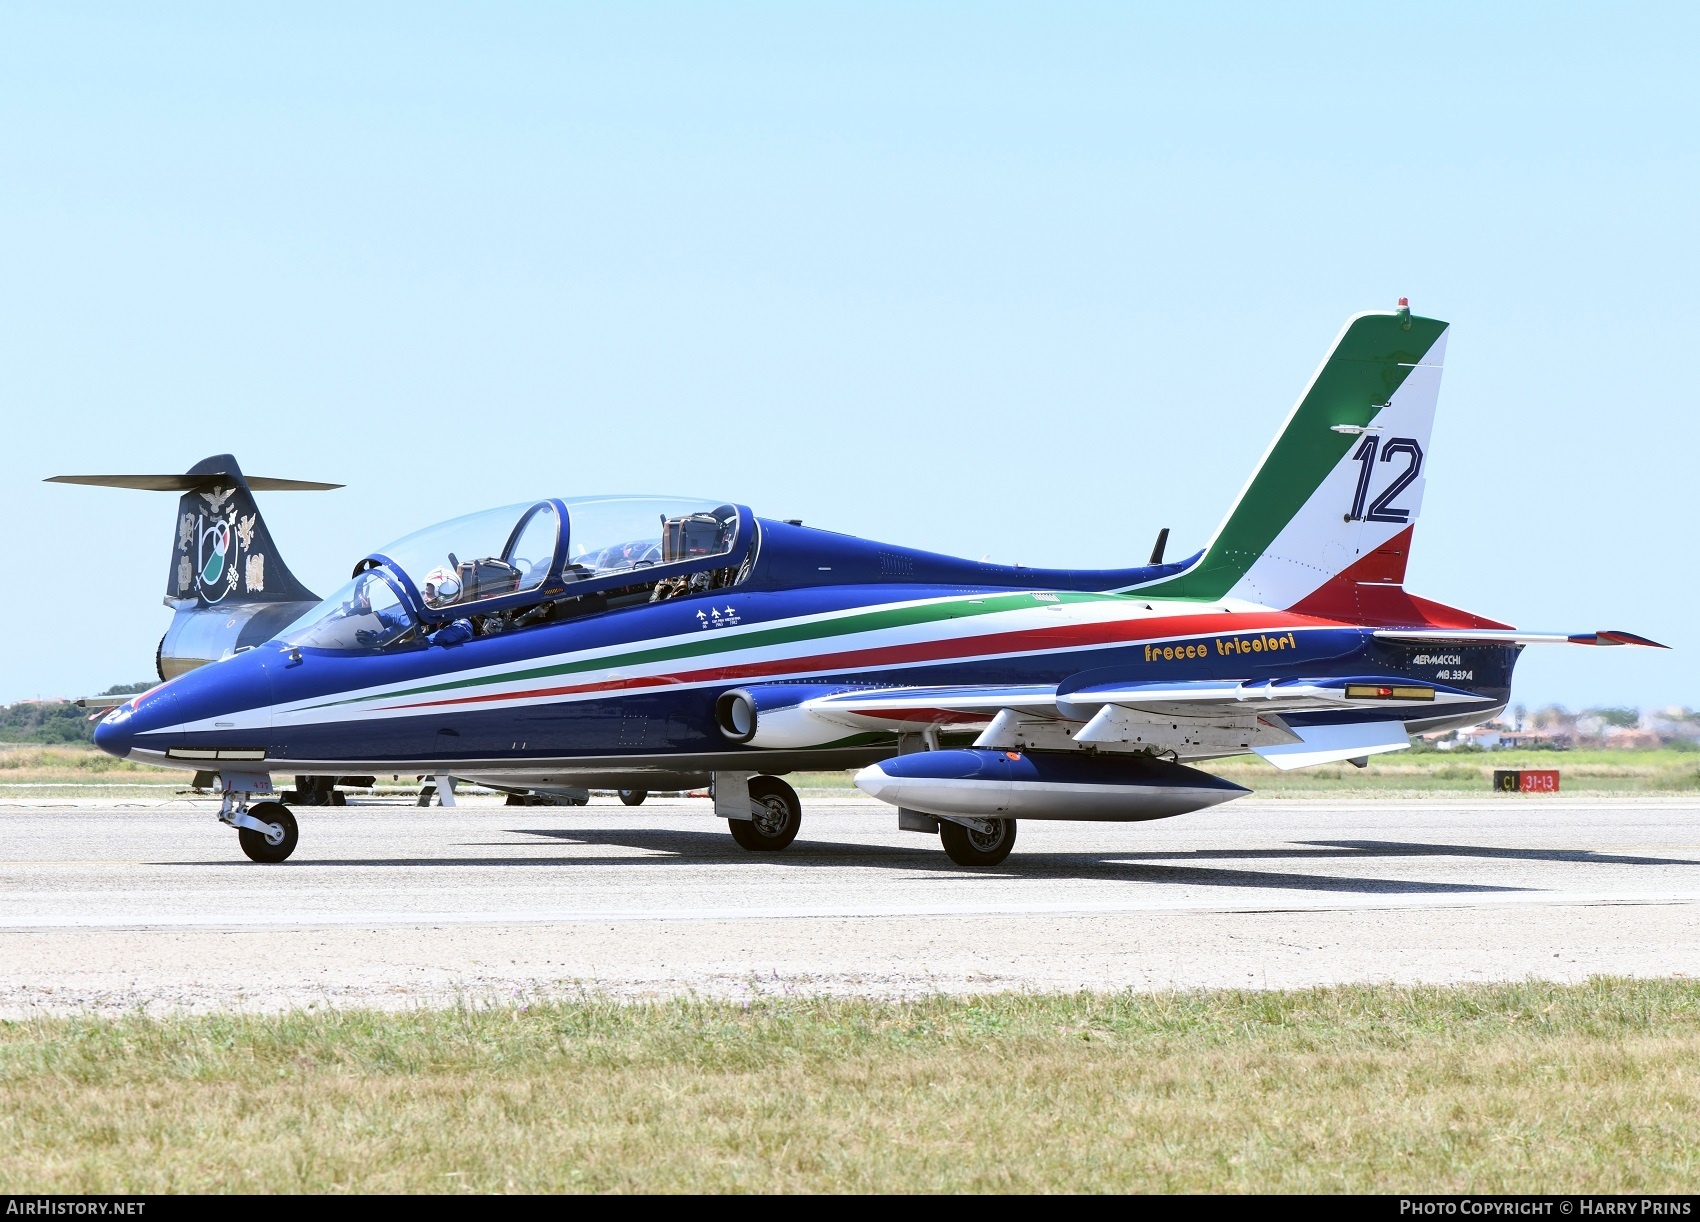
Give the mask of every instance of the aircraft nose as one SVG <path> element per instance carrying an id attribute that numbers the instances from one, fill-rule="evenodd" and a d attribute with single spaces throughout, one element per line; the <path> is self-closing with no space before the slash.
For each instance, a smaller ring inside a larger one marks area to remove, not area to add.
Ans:
<path id="1" fill-rule="evenodd" d="M 135 745 L 137 736 L 171 722 L 176 698 L 174 693 L 161 687 L 122 703 L 109 712 L 95 728 L 94 741 L 98 748 L 121 758 L 128 756 Z"/>
<path id="2" fill-rule="evenodd" d="M 96 747 L 108 753 L 121 758 L 128 755 L 134 740 L 135 732 L 130 723 L 134 716 L 134 701 L 127 701 L 109 712 L 95 727 L 93 737 Z"/>

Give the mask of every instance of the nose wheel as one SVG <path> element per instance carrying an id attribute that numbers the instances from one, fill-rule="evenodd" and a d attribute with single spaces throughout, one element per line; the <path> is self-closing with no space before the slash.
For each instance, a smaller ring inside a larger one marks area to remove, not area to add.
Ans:
<path id="1" fill-rule="evenodd" d="M 264 801 L 251 805 L 237 824 L 239 844 L 246 856 L 255 862 L 276 863 L 284 861 L 293 853 L 298 841 L 298 824 L 291 811 L 282 803 L 275 801 Z"/>

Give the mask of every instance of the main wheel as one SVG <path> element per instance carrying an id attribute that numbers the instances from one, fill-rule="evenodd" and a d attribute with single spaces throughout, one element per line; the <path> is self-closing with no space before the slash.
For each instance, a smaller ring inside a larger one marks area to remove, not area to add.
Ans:
<path id="1" fill-rule="evenodd" d="M 1012 819 L 991 820 L 995 830 L 988 832 L 981 832 L 942 818 L 939 823 L 939 833 L 943 847 L 952 861 L 962 866 L 994 866 L 1000 864 L 1009 856 L 1016 839 L 1016 821 Z"/>
<path id="2" fill-rule="evenodd" d="M 762 776 L 753 778 L 748 782 L 753 817 L 749 820 L 728 819 L 729 828 L 736 842 L 743 848 L 753 851 L 779 851 L 794 840 L 800 828 L 801 804 L 793 788 L 779 778 Z"/>
<path id="3" fill-rule="evenodd" d="M 644 789 L 627 789 L 619 789 L 619 796 L 622 803 L 627 806 L 634 807 L 642 805 L 648 795 L 648 791 Z"/>
<path id="4" fill-rule="evenodd" d="M 264 801 L 249 807 L 248 814 L 257 820 L 278 825 L 282 830 L 282 839 L 275 845 L 262 833 L 246 828 L 238 828 L 239 843 L 244 853 L 253 861 L 265 863 L 278 863 L 288 859 L 298 843 L 298 825 L 291 811 L 279 801 Z"/>

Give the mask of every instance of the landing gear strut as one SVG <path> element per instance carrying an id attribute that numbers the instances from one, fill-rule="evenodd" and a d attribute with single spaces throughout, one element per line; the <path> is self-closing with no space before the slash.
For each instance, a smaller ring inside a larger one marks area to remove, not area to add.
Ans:
<path id="1" fill-rule="evenodd" d="M 783 780 L 769 776 L 756 776 L 749 779 L 748 789 L 752 812 L 751 819 L 728 819 L 728 826 L 736 842 L 747 850 L 761 852 L 779 851 L 792 843 L 800 829 L 801 805 L 795 790 Z"/>
<path id="2" fill-rule="evenodd" d="M 996 866 L 1008 858 L 1016 839 L 1016 821 L 1012 819 L 974 819 L 970 823 L 939 819 L 939 834 L 943 847 L 952 861 L 963 866 Z"/>
<path id="3" fill-rule="evenodd" d="M 287 859 L 293 852 L 298 842 L 298 825 L 292 812 L 283 803 L 269 799 L 248 805 L 249 792 L 226 788 L 218 815 L 220 821 L 237 829 L 240 847 L 251 860 L 264 863 L 278 863 Z"/>

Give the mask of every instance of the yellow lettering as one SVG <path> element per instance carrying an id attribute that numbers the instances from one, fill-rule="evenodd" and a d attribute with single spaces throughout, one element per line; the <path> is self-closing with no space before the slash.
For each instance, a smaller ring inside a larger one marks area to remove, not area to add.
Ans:
<path id="1" fill-rule="evenodd" d="M 1147 662 L 1151 660 L 1152 652 L 1152 647 L 1148 643 L 1144 648 L 1144 658 Z"/>
<path id="2" fill-rule="evenodd" d="M 1164 647 L 1163 654 L 1165 660 L 1173 660 L 1173 647 Z"/>
<path id="3" fill-rule="evenodd" d="M 1254 652 L 1263 652 L 1263 643 L 1261 639 L 1254 639 L 1251 644 L 1251 647 Z"/>
<path id="4" fill-rule="evenodd" d="M 1227 651 L 1222 640 L 1220 639 L 1215 639 L 1215 645 L 1218 656 L 1225 655 Z"/>

